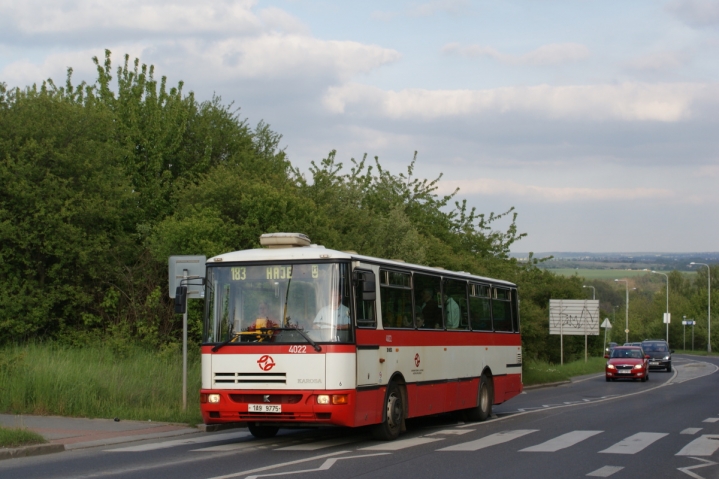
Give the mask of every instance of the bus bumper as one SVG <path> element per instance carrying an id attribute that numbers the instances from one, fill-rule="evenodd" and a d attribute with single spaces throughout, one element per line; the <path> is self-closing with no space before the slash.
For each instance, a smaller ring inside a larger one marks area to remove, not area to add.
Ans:
<path id="1" fill-rule="evenodd" d="M 284 426 L 317 425 L 355 426 L 354 421 L 357 395 L 355 390 L 255 390 L 248 392 L 241 390 L 219 390 L 201 389 L 200 394 L 200 405 L 204 424 L 217 424 L 243 422 L 253 422 Z M 262 411 L 254 412 L 249 410 L 256 409 L 279 410 L 276 412 Z M 329 403 L 320 404 L 323 400 Z"/>

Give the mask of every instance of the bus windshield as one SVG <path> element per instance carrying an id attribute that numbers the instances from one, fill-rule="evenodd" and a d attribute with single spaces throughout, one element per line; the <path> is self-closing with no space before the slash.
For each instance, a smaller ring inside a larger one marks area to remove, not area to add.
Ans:
<path id="1" fill-rule="evenodd" d="M 255 344 L 260 342 L 277 343 L 300 343 L 308 341 L 297 329 L 316 342 L 353 342 L 349 296 L 349 269 L 346 263 L 293 264 L 285 263 L 271 265 L 213 265 L 208 267 L 206 286 L 206 308 L 204 324 L 204 343 L 225 343 L 233 345 Z"/>

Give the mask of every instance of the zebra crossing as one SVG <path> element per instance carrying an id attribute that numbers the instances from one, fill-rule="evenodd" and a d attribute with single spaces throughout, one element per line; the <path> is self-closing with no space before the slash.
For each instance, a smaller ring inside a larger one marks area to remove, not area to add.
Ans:
<path id="1" fill-rule="evenodd" d="M 355 445 L 359 451 L 378 451 L 393 452 L 415 447 L 435 444 L 435 452 L 473 452 L 504 444 L 508 445 L 522 438 L 541 437 L 540 429 L 526 429 L 506 430 L 450 445 L 444 446 L 445 440 L 462 438 L 465 434 L 476 433 L 477 429 L 455 428 L 431 432 L 423 435 L 367 445 L 368 436 L 335 436 L 318 440 L 310 438 L 282 437 L 260 440 L 254 439 L 245 431 L 109 449 L 107 452 L 139 452 L 183 446 L 203 445 L 211 442 L 234 441 L 229 443 L 191 449 L 192 452 L 223 452 L 240 451 L 246 449 L 261 449 L 275 451 L 315 451 L 341 446 L 345 448 Z M 600 454 L 625 455 L 632 455 L 640 453 L 659 441 L 672 437 L 689 439 L 674 455 L 678 456 L 707 457 L 714 455 L 719 448 L 719 434 L 699 434 L 703 428 L 687 428 L 679 432 L 637 432 L 609 446 L 600 446 L 596 452 Z M 542 441 L 538 440 L 536 444 L 518 449 L 518 453 L 552 453 L 570 448 L 576 445 L 601 438 L 605 431 L 597 430 L 573 430 Z M 716 418 L 709 418 L 704 423 L 712 424 Z M 608 471 L 596 472 L 600 475 Z"/>

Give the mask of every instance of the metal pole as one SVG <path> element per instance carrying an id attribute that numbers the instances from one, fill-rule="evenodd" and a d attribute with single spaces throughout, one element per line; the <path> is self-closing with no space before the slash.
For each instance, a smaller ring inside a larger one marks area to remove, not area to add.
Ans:
<path id="1" fill-rule="evenodd" d="M 626 292 L 626 306 L 625 333 L 625 343 L 628 342 L 628 336 L 629 332 L 628 323 L 628 304 L 629 300 L 628 291 L 629 293 L 628 286 L 628 280 L 623 280 L 615 279 L 615 282 L 625 282 Z"/>
<path id="2" fill-rule="evenodd" d="M 710 267 L 708 264 L 702 263 L 691 262 L 690 265 L 702 265 L 707 267 L 708 271 L 708 315 L 707 322 L 708 320 L 707 343 L 707 352 L 711 354 L 711 292 L 710 271 Z"/>
<path id="3" fill-rule="evenodd" d="M 585 332 L 585 364 L 588 360 L 588 353 L 587 338 L 586 323 L 586 319 L 585 322 L 584 326 Z M 593 298 L 591 299 L 595 300 L 595 288 L 596 287 L 583 285 L 583 288 L 588 288 L 586 287 L 592 288 Z"/>
<path id="4" fill-rule="evenodd" d="M 683 349 L 685 352 L 686 348 L 686 316 L 683 316 L 683 329 L 684 333 L 683 334 L 684 338 L 684 342 Z"/>
<path id="5" fill-rule="evenodd" d="M 183 315 L 183 349 L 182 394 L 182 399 L 183 411 L 186 411 L 187 407 L 187 342 L 188 330 L 187 295 L 185 295 L 185 311 Z M 188 274 L 188 270 L 183 270 L 183 277 L 186 285 Z"/>

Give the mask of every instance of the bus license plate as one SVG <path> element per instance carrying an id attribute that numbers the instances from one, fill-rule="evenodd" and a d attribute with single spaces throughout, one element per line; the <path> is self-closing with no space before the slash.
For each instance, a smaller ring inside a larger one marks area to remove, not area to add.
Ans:
<path id="1" fill-rule="evenodd" d="M 269 404 L 248 404 L 248 412 L 261 413 L 281 413 L 281 405 Z"/>

